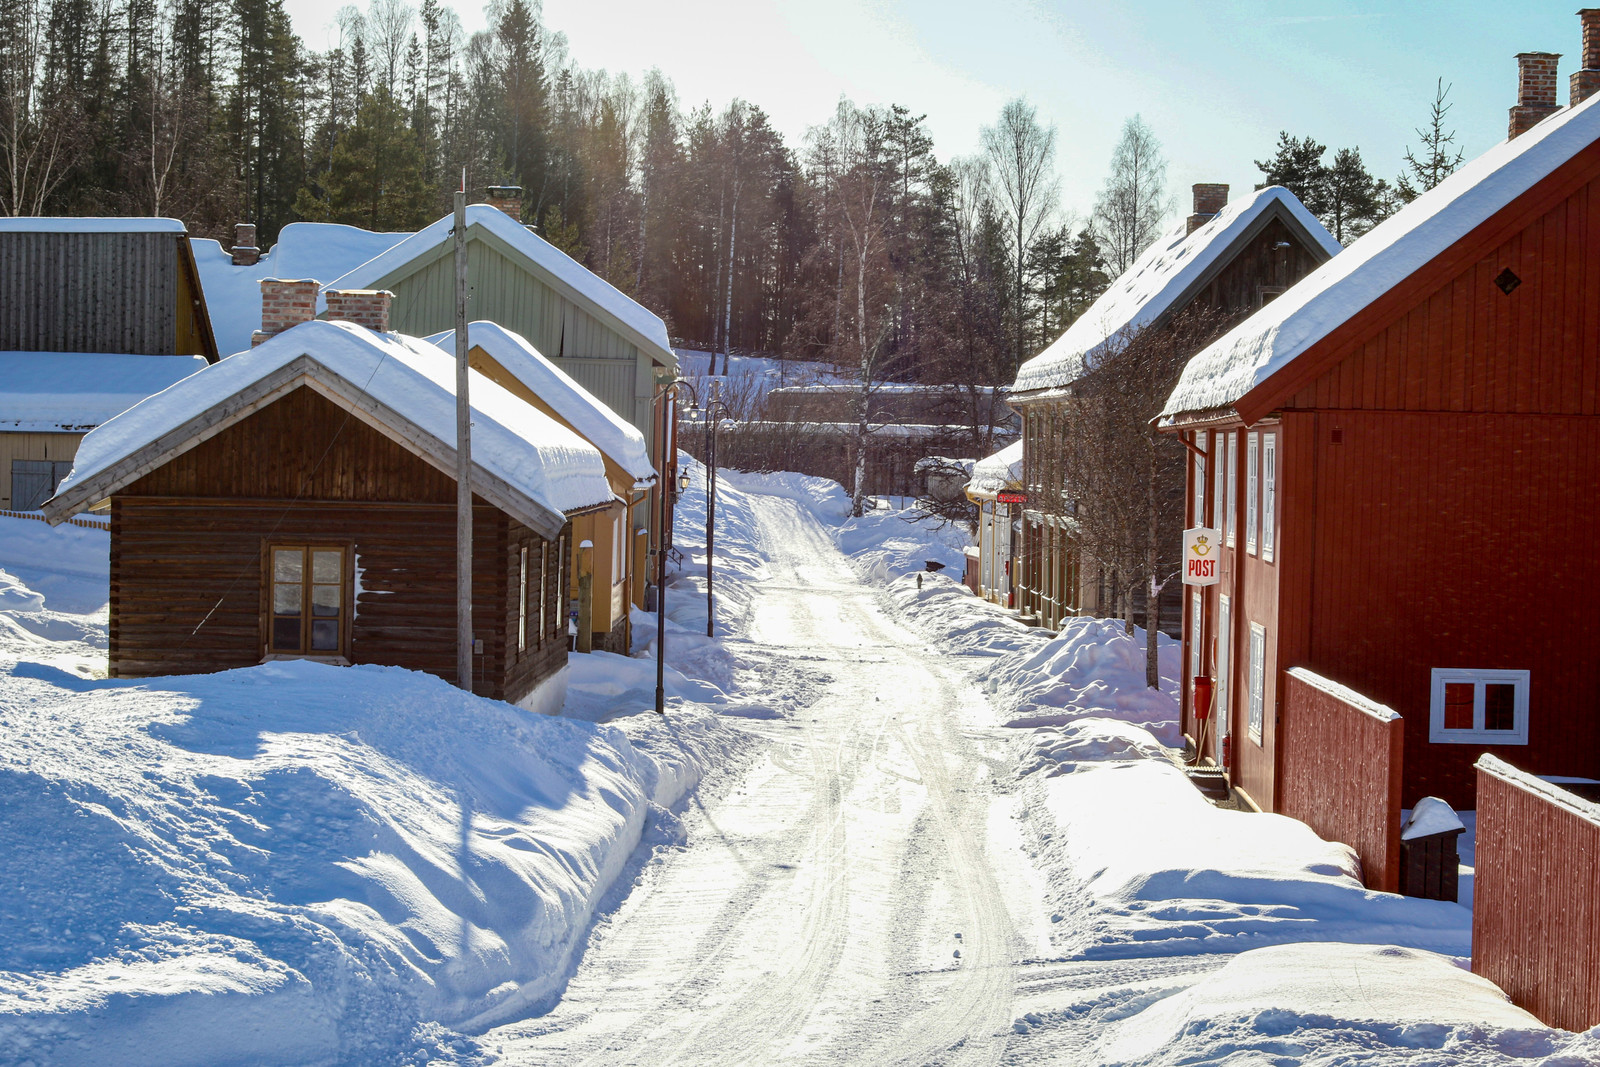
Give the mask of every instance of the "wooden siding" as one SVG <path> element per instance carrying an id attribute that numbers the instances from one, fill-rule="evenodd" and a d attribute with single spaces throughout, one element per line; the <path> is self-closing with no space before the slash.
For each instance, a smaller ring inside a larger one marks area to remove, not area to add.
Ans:
<path id="1" fill-rule="evenodd" d="M 1476 865 L 1472 938 L 1472 970 L 1502 987 L 1513 1001 L 1549 1025 L 1579 1032 L 1600 1024 L 1600 809 L 1552 797 L 1553 791 L 1500 762 L 1486 759 L 1477 771 Z"/>
<path id="2" fill-rule="evenodd" d="M 74 458 L 83 434 L 64 433 L 0 432 L 0 509 L 12 508 L 12 460 L 42 460 L 65 461 Z"/>
<path id="3" fill-rule="evenodd" d="M 263 657 L 267 586 L 261 573 L 267 543 L 323 541 L 351 546 L 360 594 L 355 596 L 349 655 L 352 662 L 393 664 L 455 679 L 455 489 L 451 479 L 314 392 L 302 387 L 153 471 L 112 498 L 110 665 L 113 675 L 126 676 L 217 670 L 256 664 Z M 519 546 L 540 539 L 482 500 L 475 500 L 473 611 L 484 649 L 475 666 L 475 692 L 515 701 L 565 660 L 560 591 L 549 585 L 552 639 L 533 656 L 515 654 Z M 530 584 L 537 580 L 537 553 L 530 553 Z"/>
<path id="4" fill-rule="evenodd" d="M 1315 530 L 1311 550 L 1313 571 L 1304 610 L 1310 626 L 1306 666 L 1397 710 L 1407 719 L 1405 803 L 1436 794 L 1460 809 L 1473 807 L 1473 763 L 1485 745 L 1428 743 L 1433 668 L 1526 669 L 1531 672 L 1529 744 L 1491 749 L 1534 773 L 1600 776 L 1600 678 L 1592 668 L 1592 509 L 1586 504 L 1600 478 L 1600 420 L 1558 417 L 1353 412 L 1320 416 L 1316 443 Z"/>
<path id="5" fill-rule="evenodd" d="M 1399 893 L 1400 863 L 1401 780 L 1404 744 L 1403 721 L 1383 717 L 1345 699 L 1312 672 L 1297 669 L 1282 672 L 1283 716 L 1294 732 L 1295 744 L 1285 747 L 1276 811 L 1306 823 L 1324 838 L 1349 844 L 1361 859 L 1364 884 L 1371 889 Z"/>
<path id="6" fill-rule="evenodd" d="M 1328 258 L 1322 252 L 1307 245 L 1279 218 L 1272 217 L 1265 227 L 1238 249 L 1227 263 L 1192 300 L 1203 305 L 1228 309 L 1255 309 L 1274 298 L 1273 290 L 1284 290 L 1313 270 Z"/>
<path id="7" fill-rule="evenodd" d="M 165 355 L 204 352 L 203 347 L 180 348 L 177 314 L 180 288 L 180 236 L 172 233 L 112 233 L 0 232 L 0 351 L 63 351 Z"/>
<path id="8" fill-rule="evenodd" d="M 469 318 L 491 320 L 526 337 L 540 351 L 620 415 L 643 430 L 654 451 L 648 402 L 653 390 L 652 361 L 634 342 L 555 290 L 489 240 L 474 234 L 468 244 L 469 273 L 472 283 Z M 454 328 L 454 267 L 450 255 L 434 255 L 376 283 L 396 293 L 391 319 L 394 330 L 423 337 Z"/>

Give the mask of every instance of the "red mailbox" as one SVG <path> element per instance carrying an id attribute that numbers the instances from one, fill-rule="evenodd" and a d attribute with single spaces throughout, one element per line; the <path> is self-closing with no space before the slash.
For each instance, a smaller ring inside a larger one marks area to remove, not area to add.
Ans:
<path id="1" fill-rule="evenodd" d="M 1211 710 L 1213 691 L 1213 680 L 1208 676 L 1197 676 L 1192 680 L 1193 694 L 1193 708 L 1196 721 L 1203 721 L 1208 718 Z"/>

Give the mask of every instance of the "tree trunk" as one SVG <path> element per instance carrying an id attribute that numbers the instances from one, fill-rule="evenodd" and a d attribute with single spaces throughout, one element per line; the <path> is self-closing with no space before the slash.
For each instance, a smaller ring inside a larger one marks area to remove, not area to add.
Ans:
<path id="1" fill-rule="evenodd" d="M 1157 505 L 1159 472 L 1158 451 L 1152 441 L 1148 447 L 1148 536 L 1146 545 L 1145 564 L 1148 580 L 1146 615 L 1147 643 L 1146 670 L 1146 683 L 1149 688 L 1159 689 L 1159 631 L 1160 611 L 1159 598 L 1163 584 L 1158 579 L 1157 571 L 1159 530 Z"/>
<path id="2" fill-rule="evenodd" d="M 731 311 L 734 281 L 734 268 L 737 227 L 737 205 L 740 188 L 736 181 L 733 193 L 733 201 L 730 211 L 730 233 L 728 259 L 728 273 L 724 320 L 722 334 L 723 361 L 722 374 L 726 377 L 729 373 L 729 357 L 731 326 Z"/>

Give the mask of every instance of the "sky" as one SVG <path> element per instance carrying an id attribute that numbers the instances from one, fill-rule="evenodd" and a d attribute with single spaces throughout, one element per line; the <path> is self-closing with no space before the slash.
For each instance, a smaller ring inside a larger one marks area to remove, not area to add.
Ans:
<path id="1" fill-rule="evenodd" d="M 1505 137 L 1508 108 L 1515 102 L 1517 51 L 1562 52 L 1560 102 L 1566 103 L 1565 77 L 1580 65 L 1580 30 L 1572 0 L 1352 2 L 1149 0 L 662 0 L 543 0 L 548 28 L 564 35 L 578 65 L 639 75 L 656 66 L 673 82 L 683 105 L 724 107 L 736 95 L 761 107 L 793 148 L 800 146 L 807 127 L 825 121 L 842 95 L 860 104 L 902 104 L 926 118 L 940 160 L 977 152 L 981 133 L 1010 98 L 1024 96 L 1056 131 L 1062 209 L 1083 216 L 1091 210 L 1123 122 L 1139 114 L 1163 144 L 1176 208 L 1186 215 L 1193 182 L 1227 182 L 1235 198 L 1261 179 L 1253 161 L 1270 155 L 1280 130 L 1314 137 L 1331 148 L 1358 147 L 1373 173 L 1393 179 L 1427 118 L 1437 78 L 1451 86 L 1449 123 L 1470 158 Z M 312 48 L 326 48 L 333 6 L 313 0 L 285 0 L 300 34 Z M 463 0 L 457 9 L 468 32 L 485 26 L 484 11 Z"/>

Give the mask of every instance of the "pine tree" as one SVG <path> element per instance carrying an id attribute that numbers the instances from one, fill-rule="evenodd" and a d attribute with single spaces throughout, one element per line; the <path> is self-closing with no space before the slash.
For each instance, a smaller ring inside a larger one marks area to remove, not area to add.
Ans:
<path id="1" fill-rule="evenodd" d="M 423 152 L 403 106 L 380 85 L 362 105 L 356 120 L 335 146 L 321 197 L 309 189 L 302 190 L 294 208 L 303 217 L 323 221 L 345 223 L 376 231 L 415 230 L 431 221 L 436 196 L 425 181 Z"/>
<path id="2" fill-rule="evenodd" d="M 1440 77 L 1436 84 L 1436 94 L 1430 108 L 1430 120 L 1427 128 L 1417 128 L 1416 132 L 1422 142 L 1421 157 L 1408 146 L 1404 158 L 1406 169 L 1397 180 L 1396 189 L 1399 199 L 1407 204 L 1422 193 L 1435 187 L 1458 168 L 1464 160 L 1464 150 L 1455 146 L 1456 133 L 1453 129 L 1447 133 L 1444 128 L 1446 115 L 1453 105 L 1445 102 L 1451 87 L 1444 86 Z"/>
<path id="3" fill-rule="evenodd" d="M 1256 160 L 1255 164 L 1263 173 L 1263 181 L 1256 189 L 1281 186 L 1291 191 L 1314 216 L 1323 217 L 1328 209 L 1327 171 L 1322 161 L 1326 146 L 1309 137 L 1299 139 L 1292 137 L 1285 131 L 1280 131 L 1279 140 L 1274 155 L 1266 161 Z"/>
<path id="4" fill-rule="evenodd" d="M 1343 244 L 1366 233 L 1384 217 L 1388 193 L 1387 182 L 1374 178 L 1365 167 L 1358 148 L 1338 149 L 1325 177 L 1326 205 L 1323 220 L 1337 241 Z"/>

